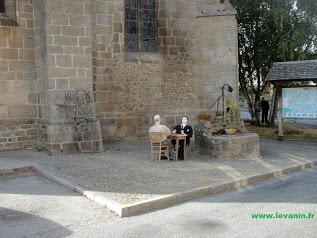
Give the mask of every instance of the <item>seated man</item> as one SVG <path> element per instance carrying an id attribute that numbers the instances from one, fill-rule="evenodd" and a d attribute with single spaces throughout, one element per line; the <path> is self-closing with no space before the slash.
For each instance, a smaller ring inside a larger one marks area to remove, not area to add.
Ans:
<path id="1" fill-rule="evenodd" d="M 162 142 L 163 145 L 170 145 L 169 155 L 170 159 L 171 160 L 175 160 L 175 150 L 173 149 L 173 145 L 170 140 L 167 139 L 171 132 L 169 128 L 164 125 L 161 125 L 160 122 L 160 117 L 159 115 L 155 115 L 154 117 L 155 125 L 150 128 L 149 131 L 150 132 L 163 132 L 164 134 L 164 139 Z"/>
<path id="2" fill-rule="evenodd" d="M 186 140 L 186 146 L 189 146 L 190 142 L 190 138 L 192 137 L 193 131 L 192 127 L 188 125 L 188 119 L 185 115 L 182 119 L 182 124 L 180 125 L 176 125 L 174 128 L 172 132 L 174 133 L 181 134 L 185 134 L 187 135 Z M 184 141 L 182 140 L 180 140 L 179 144 L 180 146 L 178 152 L 178 159 L 180 160 L 184 160 Z M 175 146 L 176 142 L 175 140 L 172 140 L 173 145 Z"/>

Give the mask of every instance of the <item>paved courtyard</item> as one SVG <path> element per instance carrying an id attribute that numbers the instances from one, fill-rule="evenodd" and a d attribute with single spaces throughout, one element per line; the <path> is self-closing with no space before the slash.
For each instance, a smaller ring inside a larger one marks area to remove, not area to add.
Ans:
<path id="1" fill-rule="evenodd" d="M 187 199 L 181 196 L 195 197 L 204 195 L 204 189 L 209 189 L 206 193 L 213 187 L 228 184 L 234 181 L 239 181 L 239 184 L 231 184 L 230 186 L 241 186 L 267 178 L 260 175 L 269 177 L 281 175 L 289 170 L 291 172 L 316 165 L 317 158 L 316 154 L 317 148 L 317 143 L 267 140 L 260 140 L 261 158 L 256 158 L 245 160 L 229 160 L 213 159 L 206 155 L 200 155 L 194 149 L 194 142 L 188 152 L 188 161 L 171 161 L 153 162 L 150 158 L 150 147 L 148 140 L 129 140 L 109 145 L 105 147 L 105 151 L 101 153 L 60 156 L 50 156 L 45 153 L 32 150 L 0 152 L 0 171 L 30 166 L 34 166 L 57 182 L 65 182 L 77 188 L 77 186 L 85 191 L 90 191 L 94 194 L 87 197 L 98 195 L 122 207 L 129 209 L 133 205 L 141 206 L 154 200 L 157 202 L 161 199 L 174 199 L 174 202 L 168 201 L 166 205 Z"/>

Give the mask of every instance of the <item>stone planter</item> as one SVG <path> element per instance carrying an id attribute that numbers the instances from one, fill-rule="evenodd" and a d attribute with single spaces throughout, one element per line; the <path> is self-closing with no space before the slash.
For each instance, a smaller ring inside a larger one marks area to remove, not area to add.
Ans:
<path id="1" fill-rule="evenodd" d="M 212 133 L 213 128 L 208 128 L 203 124 L 199 124 L 195 126 L 195 148 L 202 154 L 209 154 L 210 158 L 223 159 L 252 159 L 260 157 L 260 151 L 259 138 L 258 134 L 254 133 L 244 132 L 240 132 L 234 135 L 221 134 L 221 135 L 216 134 L 216 135 Z"/>
<path id="2" fill-rule="evenodd" d="M 225 131 L 226 134 L 230 135 L 234 135 L 238 133 L 238 129 L 236 128 L 226 128 Z"/>

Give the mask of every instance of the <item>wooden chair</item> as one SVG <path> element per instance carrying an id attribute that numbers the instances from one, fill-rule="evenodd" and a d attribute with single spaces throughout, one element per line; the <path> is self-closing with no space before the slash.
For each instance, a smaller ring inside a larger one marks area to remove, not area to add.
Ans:
<path id="1" fill-rule="evenodd" d="M 159 160 L 159 163 L 161 160 L 162 152 L 166 154 L 164 155 L 168 158 L 166 159 L 169 160 L 169 152 L 170 146 L 168 145 L 162 144 L 162 142 L 164 139 L 164 133 L 162 132 L 149 132 L 150 141 L 151 149 L 151 159 L 152 161 L 154 157 Z"/>

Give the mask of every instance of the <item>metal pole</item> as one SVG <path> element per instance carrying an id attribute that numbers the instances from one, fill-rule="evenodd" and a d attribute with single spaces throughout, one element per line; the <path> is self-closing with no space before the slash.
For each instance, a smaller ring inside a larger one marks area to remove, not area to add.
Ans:
<path id="1" fill-rule="evenodd" d="M 224 108 L 225 110 L 224 101 L 224 90 L 225 84 L 222 88 L 221 86 L 222 92 L 222 102 L 223 110 L 222 115 L 224 118 Z"/>
<path id="2" fill-rule="evenodd" d="M 278 128 L 278 140 L 281 141 L 283 140 L 283 121 L 282 106 L 282 94 L 279 95 L 278 115 L 279 119 Z"/>

